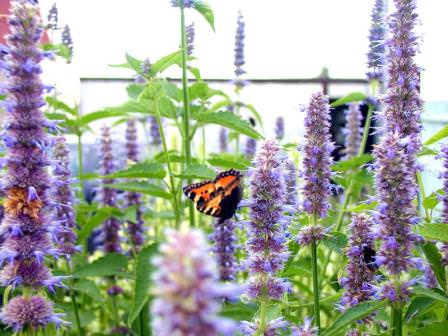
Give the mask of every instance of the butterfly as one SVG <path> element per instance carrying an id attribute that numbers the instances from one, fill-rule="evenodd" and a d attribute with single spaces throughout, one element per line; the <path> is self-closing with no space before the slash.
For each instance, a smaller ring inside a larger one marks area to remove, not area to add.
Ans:
<path id="1" fill-rule="evenodd" d="M 224 219 L 229 219 L 234 215 L 238 205 L 242 198 L 242 188 L 240 184 L 242 175 L 239 171 L 232 169 L 226 171 L 220 172 L 213 181 L 206 181 L 190 185 L 183 188 L 184 194 L 195 203 L 197 210 L 207 215 Z"/>

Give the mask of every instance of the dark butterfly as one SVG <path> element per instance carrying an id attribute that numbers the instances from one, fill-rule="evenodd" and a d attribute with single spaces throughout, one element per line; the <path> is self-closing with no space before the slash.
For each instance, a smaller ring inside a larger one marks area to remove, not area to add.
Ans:
<path id="1" fill-rule="evenodd" d="M 183 188 L 184 194 L 195 203 L 197 210 L 205 214 L 224 219 L 229 219 L 234 215 L 238 205 L 242 198 L 242 188 L 240 184 L 242 176 L 240 172 L 233 169 L 219 173 L 213 181 L 206 181 L 190 185 Z"/>
<path id="2" fill-rule="evenodd" d="M 362 247 L 363 259 L 369 269 L 373 272 L 374 272 L 379 269 L 375 261 L 376 253 L 377 252 L 373 249 L 367 246 Z"/>

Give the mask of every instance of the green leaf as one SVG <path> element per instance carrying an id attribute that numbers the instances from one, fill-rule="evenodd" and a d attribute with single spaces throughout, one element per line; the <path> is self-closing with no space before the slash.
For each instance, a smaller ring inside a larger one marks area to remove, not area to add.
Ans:
<path id="1" fill-rule="evenodd" d="M 427 156 L 434 156 L 439 154 L 439 152 L 428 147 L 424 146 L 423 147 L 418 154 L 418 157 Z"/>
<path id="2" fill-rule="evenodd" d="M 66 112 L 74 116 L 78 115 L 77 114 L 77 112 L 76 108 L 72 108 L 62 101 L 55 98 L 51 96 L 47 96 L 45 99 L 47 102 L 53 109 Z"/>
<path id="3" fill-rule="evenodd" d="M 61 44 L 47 44 L 43 45 L 43 49 L 46 51 L 54 51 L 55 54 L 63 58 L 68 62 L 72 60 L 72 54 L 69 48 L 64 44 L 60 43 Z"/>
<path id="4" fill-rule="evenodd" d="M 378 203 L 379 202 L 371 202 L 369 203 L 363 203 L 355 206 L 346 210 L 346 212 L 350 213 L 354 212 L 355 213 L 364 212 L 375 209 L 377 207 Z"/>
<path id="5" fill-rule="evenodd" d="M 189 166 L 180 174 L 176 176 L 186 179 L 214 179 L 216 175 L 216 172 L 212 169 L 204 165 L 200 164 L 193 164 Z"/>
<path id="6" fill-rule="evenodd" d="M 257 306 L 254 304 L 245 304 L 241 302 L 237 302 L 230 304 L 226 304 L 222 310 L 221 314 L 226 317 L 230 318 L 237 321 L 245 320 L 250 321 L 253 317 L 257 311 Z"/>
<path id="7" fill-rule="evenodd" d="M 430 298 L 424 297 L 416 297 L 414 298 L 413 298 L 405 314 L 405 319 L 408 323 L 409 322 L 419 315 L 423 313 L 429 309 L 434 303 L 434 300 Z"/>
<path id="8" fill-rule="evenodd" d="M 104 302 L 105 300 L 96 284 L 92 281 L 87 279 L 80 279 L 70 286 L 73 290 L 78 291 L 85 294 L 89 296 L 94 300 L 98 302 Z"/>
<path id="9" fill-rule="evenodd" d="M 182 54 L 181 50 L 179 50 L 175 52 L 163 57 L 155 62 L 152 66 L 151 69 L 151 77 L 155 77 L 157 74 L 161 73 L 166 70 L 169 66 L 176 65 L 181 66 L 182 62 Z"/>
<path id="10" fill-rule="evenodd" d="M 246 170 L 250 165 L 250 161 L 245 158 L 244 156 L 240 156 L 236 157 L 237 156 L 230 154 L 225 153 L 221 154 L 211 154 L 207 162 L 213 166 L 228 169 L 235 168 L 233 169 Z"/>
<path id="11" fill-rule="evenodd" d="M 129 181 L 127 182 L 111 184 L 104 185 L 107 187 L 125 191 L 136 192 L 142 194 L 158 197 L 165 199 L 171 199 L 172 195 L 165 190 L 165 189 L 160 186 L 153 184 L 141 181 Z"/>
<path id="12" fill-rule="evenodd" d="M 249 110 L 255 119 L 258 125 L 263 129 L 263 120 L 260 114 L 259 113 L 252 104 L 244 104 L 244 107 Z"/>
<path id="13" fill-rule="evenodd" d="M 197 114 L 196 119 L 199 123 L 204 124 L 216 124 L 233 130 L 257 140 L 261 139 L 262 137 L 249 123 L 233 113 L 228 111 L 223 112 L 219 112 L 213 113 L 206 112 Z"/>
<path id="14" fill-rule="evenodd" d="M 439 336 L 446 335 L 448 328 L 448 321 L 445 321 L 441 322 L 435 322 L 418 329 L 417 330 L 415 335 L 418 336 Z"/>
<path id="15" fill-rule="evenodd" d="M 331 235 L 327 236 L 326 235 L 322 241 L 325 246 L 332 250 L 335 250 L 339 252 L 347 245 L 348 240 L 346 235 L 340 232 L 333 232 Z"/>
<path id="16" fill-rule="evenodd" d="M 323 332 L 321 336 L 330 336 L 335 335 L 344 328 L 349 325 L 371 314 L 382 307 L 386 305 L 386 301 L 367 301 L 369 302 L 364 302 L 350 308 L 340 315 L 330 327 Z"/>
<path id="17" fill-rule="evenodd" d="M 137 84 L 129 84 L 126 89 L 129 97 L 132 99 L 137 99 L 142 92 L 145 88 L 145 86 Z"/>
<path id="18" fill-rule="evenodd" d="M 215 31 L 214 20 L 214 15 L 213 11 L 210 6 L 210 5 L 203 1 L 197 0 L 196 0 L 194 4 L 194 9 L 199 12 L 210 25 L 213 30 L 214 31 Z"/>
<path id="19" fill-rule="evenodd" d="M 414 287 L 413 290 L 413 294 L 418 297 L 425 297 L 433 299 L 439 301 L 443 303 L 448 304 L 448 296 L 442 291 L 438 289 L 432 289 L 421 287 Z"/>
<path id="20" fill-rule="evenodd" d="M 439 203 L 439 196 L 444 193 L 442 189 L 436 190 L 438 191 L 433 192 L 422 201 L 422 204 L 425 209 L 433 210 Z"/>
<path id="21" fill-rule="evenodd" d="M 80 125 L 84 126 L 89 124 L 92 122 L 103 119 L 107 118 L 118 117 L 122 117 L 127 115 L 127 111 L 121 111 L 112 109 L 108 109 L 106 108 L 105 110 L 97 111 L 84 115 L 80 118 Z"/>
<path id="22" fill-rule="evenodd" d="M 448 137 L 448 125 L 447 125 L 437 132 L 427 140 L 424 143 L 425 146 L 428 146 L 438 142 L 443 139 L 447 137 Z"/>
<path id="23" fill-rule="evenodd" d="M 372 161 L 373 159 L 372 155 L 368 154 L 363 154 L 363 155 L 346 160 L 341 160 L 332 165 L 332 170 L 334 171 L 341 172 L 345 172 L 345 171 L 357 169 L 366 164 Z"/>
<path id="24" fill-rule="evenodd" d="M 100 277 L 116 275 L 122 274 L 126 270 L 128 262 L 128 259 L 125 255 L 116 253 L 111 253 L 89 264 L 81 266 L 80 268 L 74 271 L 72 275 L 77 278 L 92 277 Z"/>
<path id="25" fill-rule="evenodd" d="M 134 295 L 132 308 L 129 314 L 128 319 L 128 326 L 132 325 L 132 322 L 136 319 L 140 312 L 143 307 L 149 299 L 150 297 L 149 289 L 151 288 L 152 280 L 151 276 L 154 269 L 154 267 L 151 262 L 151 259 L 158 250 L 158 244 L 152 244 L 142 249 L 138 255 L 136 261 L 136 268 L 134 284 Z"/>
<path id="26" fill-rule="evenodd" d="M 420 228 L 419 233 L 420 231 L 420 234 L 427 238 L 431 240 L 437 240 L 448 243 L 448 224 L 442 223 L 443 224 L 435 223 L 437 224 L 430 223 L 432 224 L 426 224 Z"/>
<path id="27" fill-rule="evenodd" d="M 141 73 L 141 65 L 143 61 L 139 60 L 136 58 L 127 53 L 125 55 L 127 63 L 130 67 L 132 69 L 136 72 L 139 73 Z"/>
<path id="28" fill-rule="evenodd" d="M 132 165 L 127 168 L 102 177 L 100 178 L 143 178 L 158 179 L 162 179 L 167 175 L 163 167 L 160 163 L 148 161 L 144 161 Z"/>
<path id="29" fill-rule="evenodd" d="M 367 97 L 364 93 L 360 92 L 352 92 L 345 96 L 340 98 L 331 104 L 331 107 L 336 107 L 344 105 L 348 103 L 364 101 Z"/>
<path id="30" fill-rule="evenodd" d="M 441 288 L 446 289 L 446 274 L 444 266 L 442 264 L 442 257 L 440 253 L 438 248 L 434 244 L 430 242 L 425 242 L 427 243 L 422 244 L 422 249 L 436 277 Z"/>
<path id="31" fill-rule="evenodd" d="M 120 217 L 122 214 L 118 209 L 110 207 L 103 207 L 98 209 L 94 215 L 82 226 L 78 234 L 78 241 L 84 242 L 88 237 L 93 230 L 100 225 L 107 219 L 113 216 Z"/>

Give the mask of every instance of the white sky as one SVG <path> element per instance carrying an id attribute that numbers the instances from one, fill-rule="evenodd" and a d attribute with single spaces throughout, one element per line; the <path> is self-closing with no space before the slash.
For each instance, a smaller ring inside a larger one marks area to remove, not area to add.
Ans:
<path id="1" fill-rule="evenodd" d="M 363 78 L 365 71 L 365 54 L 367 50 L 367 38 L 372 0 L 208 0 L 215 12 L 216 32 L 212 31 L 204 20 L 191 10 L 187 10 L 187 22 L 196 21 L 196 47 L 195 54 L 198 58 L 197 64 L 204 77 L 220 77 L 231 78 L 233 74 L 233 44 L 238 8 L 243 11 L 247 24 L 246 54 L 248 77 L 288 78 L 295 77 L 313 77 L 319 74 L 323 66 L 329 67 L 331 77 L 348 77 Z M 76 56 L 75 61 L 76 73 L 82 77 L 102 77 L 129 76 L 129 72 L 108 67 L 108 64 L 123 62 L 125 51 L 140 58 L 148 57 L 153 60 L 176 50 L 178 46 L 178 11 L 170 7 L 169 0 L 57 0 L 61 24 L 68 23 L 72 28 Z M 426 100 L 446 100 L 448 96 L 445 81 L 448 77 L 446 62 L 448 58 L 448 49 L 446 45 L 448 1 L 444 0 L 418 0 L 423 42 L 419 63 L 425 70 L 423 77 L 423 95 Z M 44 18 L 54 0 L 40 0 Z"/>

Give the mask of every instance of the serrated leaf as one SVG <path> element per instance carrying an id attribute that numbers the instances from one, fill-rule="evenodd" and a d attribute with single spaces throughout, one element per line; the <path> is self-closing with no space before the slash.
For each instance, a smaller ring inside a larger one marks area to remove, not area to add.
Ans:
<path id="1" fill-rule="evenodd" d="M 414 298 L 413 298 L 405 314 L 405 319 L 408 323 L 409 322 L 419 315 L 425 312 L 430 307 L 433 305 L 434 301 L 433 299 L 425 297 L 416 297 Z"/>
<path id="2" fill-rule="evenodd" d="M 426 238 L 432 240 L 436 240 L 448 243 L 448 224 L 442 223 L 438 223 L 434 224 L 433 223 L 429 224 L 426 224 L 420 228 L 419 233 Z"/>
<path id="3" fill-rule="evenodd" d="M 76 278 L 93 277 L 100 277 L 118 275 L 122 273 L 127 269 L 128 259 L 125 255 L 116 253 L 110 253 L 105 256 L 97 260 L 92 263 L 84 265 L 79 268 L 73 272 L 72 276 Z"/>
<path id="4" fill-rule="evenodd" d="M 432 298 L 432 299 L 448 304 L 448 298 L 447 294 L 440 290 L 436 288 L 432 289 L 421 287 L 414 287 L 413 289 L 413 293 L 415 296 Z"/>
<path id="5" fill-rule="evenodd" d="M 427 243 L 422 244 L 422 249 L 436 277 L 441 288 L 446 289 L 446 274 L 444 266 L 442 264 L 442 257 L 440 253 L 438 248 L 434 244 L 430 242 L 425 242 Z"/>
<path id="6" fill-rule="evenodd" d="M 348 309 L 338 317 L 332 325 L 321 334 L 321 336 L 330 336 L 338 334 L 342 329 L 355 322 L 371 314 L 382 307 L 386 305 L 386 301 L 367 301 L 359 304 Z"/>
<path id="7" fill-rule="evenodd" d="M 325 236 L 322 242 L 325 246 L 332 250 L 335 250 L 339 252 L 347 245 L 348 240 L 346 235 L 340 232 L 333 232 L 331 235 Z"/>
<path id="8" fill-rule="evenodd" d="M 446 125 L 427 140 L 424 143 L 425 146 L 428 146 L 438 142 L 443 139 L 447 137 L 448 137 L 448 125 Z"/>
<path id="9" fill-rule="evenodd" d="M 200 164 L 193 164 L 189 166 L 180 174 L 176 176 L 186 179 L 214 179 L 216 175 L 216 172 L 212 169 L 204 165 Z"/>
<path id="10" fill-rule="evenodd" d="M 417 329 L 415 336 L 439 336 L 446 335 L 448 328 L 448 321 L 444 321 L 442 322 L 437 322 L 430 324 L 424 326 L 424 327 Z"/>
<path id="11" fill-rule="evenodd" d="M 166 191 L 165 189 L 160 186 L 155 185 L 147 182 L 139 181 L 129 181 L 127 182 L 111 184 L 104 185 L 107 187 L 125 191 L 136 192 L 142 194 L 149 195 L 166 199 L 170 199 L 172 198 L 171 194 Z"/>
<path id="12" fill-rule="evenodd" d="M 370 203 L 363 203 L 355 206 L 346 210 L 346 212 L 350 213 L 355 212 L 355 213 L 364 212 L 372 210 L 376 208 L 378 204 L 378 202 L 372 202 Z"/>
<path id="13" fill-rule="evenodd" d="M 431 210 L 435 208 L 439 203 L 439 196 L 444 193 L 442 189 L 436 190 L 438 191 L 433 192 L 422 201 L 422 204 L 424 208 Z"/>
<path id="14" fill-rule="evenodd" d="M 141 72 L 141 65 L 143 61 L 139 60 L 136 58 L 127 53 L 125 55 L 127 63 L 130 67 L 132 69 L 136 72 L 139 73 Z"/>
<path id="15" fill-rule="evenodd" d="M 332 169 L 334 171 L 341 172 L 345 172 L 345 171 L 357 169 L 368 163 L 372 161 L 373 159 L 372 155 L 368 154 L 362 154 L 364 155 L 354 157 L 350 159 L 346 160 L 341 160 L 333 164 Z"/>
<path id="16" fill-rule="evenodd" d="M 202 15 L 206 21 L 210 24 L 211 28 L 215 31 L 214 22 L 214 15 L 213 11 L 210 6 L 210 5 L 205 2 L 200 0 L 196 0 L 194 3 L 194 9 Z"/>
<path id="17" fill-rule="evenodd" d="M 102 177 L 101 178 L 135 178 L 163 179 L 167 175 L 163 167 L 160 163 L 156 162 L 147 161 L 143 161 L 130 166 L 127 168 Z"/>
<path id="18" fill-rule="evenodd" d="M 78 291 L 85 294 L 89 296 L 94 300 L 98 302 L 104 302 L 105 300 L 96 284 L 92 281 L 87 279 L 80 279 L 70 286 L 73 290 Z"/>
<path id="19" fill-rule="evenodd" d="M 126 88 L 129 98 L 136 100 L 142 92 L 145 88 L 145 86 L 137 84 L 131 84 L 126 87 Z"/>
<path id="20" fill-rule="evenodd" d="M 229 154 L 225 153 L 223 154 L 213 154 L 209 155 L 211 156 L 207 161 L 210 165 L 226 169 L 230 169 L 232 168 L 242 170 L 246 170 L 250 165 L 250 161 L 245 158 L 246 157 L 241 156 L 235 157 L 236 156 Z"/>
<path id="21" fill-rule="evenodd" d="M 82 226 L 80 232 L 79 230 L 78 237 L 79 241 L 83 242 L 90 234 L 94 229 L 100 225 L 107 219 L 111 217 L 120 217 L 122 214 L 118 209 L 110 207 L 102 207 L 97 209 L 94 215 Z"/>
<path id="22" fill-rule="evenodd" d="M 103 119 L 117 117 L 123 117 L 127 115 L 126 111 L 115 110 L 111 109 L 104 109 L 106 110 L 97 111 L 81 116 L 79 123 L 82 126 L 88 125 L 92 122 Z"/>
<path id="23" fill-rule="evenodd" d="M 175 52 L 163 57 L 155 62 L 152 66 L 151 69 L 151 77 L 155 77 L 157 74 L 161 73 L 166 70 L 166 69 L 172 65 L 176 65 L 181 66 L 182 62 L 182 54 L 181 50 L 179 50 Z"/>
<path id="24" fill-rule="evenodd" d="M 221 314 L 226 317 L 230 318 L 237 321 L 246 320 L 248 321 L 253 320 L 252 319 L 254 315 L 257 311 L 257 307 L 254 303 L 249 304 L 245 304 L 241 302 L 238 302 L 230 304 L 226 304 L 222 310 Z"/>
<path id="25" fill-rule="evenodd" d="M 340 98 L 331 104 L 331 107 L 336 107 L 344 105 L 348 103 L 364 101 L 367 97 L 364 93 L 360 92 L 352 92 L 345 96 Z"/>
<path id="26" fill-rule="evenodd" d="M 260 140 L 262 138 L 261 134 L 254 129 L 249 123 L 233 113 L 228 111 L 223 112 L 216 112 L 212 113 L 208 112 L 200 113 L 196 115 L 196 120 L 200 123 L 204 125 L 209 124 L 216 124 L 227 128 L 250 137 L 256 140 Z"/>
<path id="27" fill-rule="evenodd" d="M 74 116 L 78 115 L 77 114 L 76 108 L 72 108 L 62 101 L 55 98 L 51 96 L 47 96 L 45 99 L 48 104 L 53 108 L 56 110 L 63 111 L 68 113 Z"/>
<path id="28" fill-rule="evenodd" d="M 152 280 L 151 276 L 154 269 L 154 267 L 151 262 L 151 259 L 158 250 L 158 244 L 153 244 L 146 247 L 141 250 L 137 257 L 136 265 L 136 269 L 134 283 L 134 295 L 132 308 L 129 314 L 128 319 L 128 326 L 132 325 L 132 322 L 136 319 L 140 312 L 143 307 L 149 299 L 150 297 L 149 289 L 151 288 Z"/>

